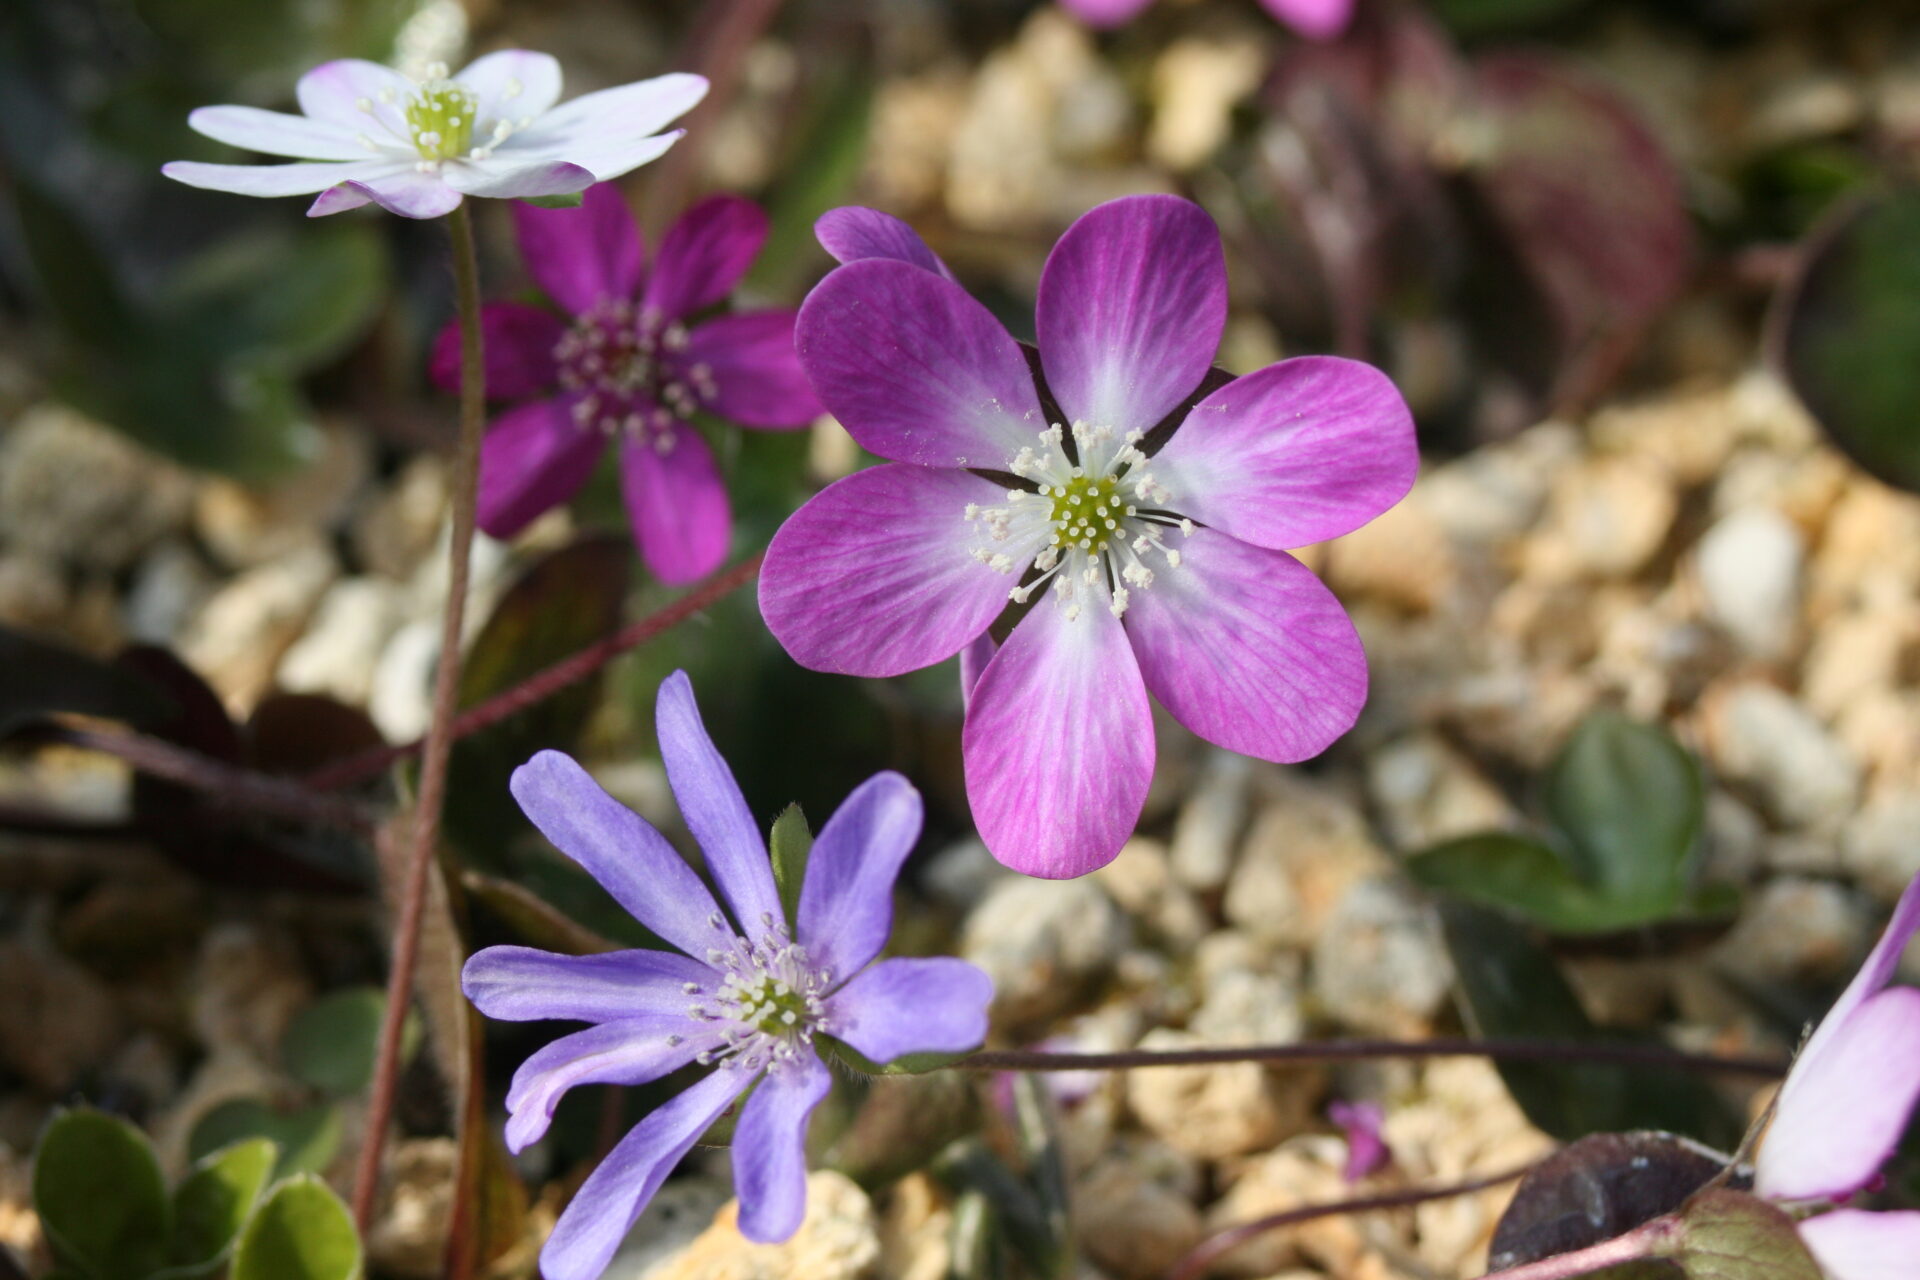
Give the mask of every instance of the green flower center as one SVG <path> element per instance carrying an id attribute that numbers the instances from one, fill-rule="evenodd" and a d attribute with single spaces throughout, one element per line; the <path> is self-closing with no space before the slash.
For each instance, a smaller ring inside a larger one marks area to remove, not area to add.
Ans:
<path id="1" fill-rule="evenodd" d="M 762 976 L 757 985 L 735 987 L 738 1020 L 765 1034 L 781 1036 L 809 1027 L 818 1020 L 817 999 L 810 1008 L 809 997 L 785 982 L 770 976 Z"/>
<path id="2" fill-rule="evenodd" d="M 407 105 L 405 114 L 416 148 L 425 161 L 438 161 L 462 157 L 469 151 L 477 109 L 477 99 L 473 93 L 455 82 L 441 78 L 422 85 Z"/>
<path id="3" fill-rule="evenodd" d="M 1120 497 L 1118 479 L 1112 475 L 1094 477 L 1075 475 L 1062 485 L 1040 487 L 1041 497 L 1051 497 L 1052 545 L 1064 548 L 1074 547 L 1095 554 L 1104 550 L 1124 519 L 1133 512 Z"/>

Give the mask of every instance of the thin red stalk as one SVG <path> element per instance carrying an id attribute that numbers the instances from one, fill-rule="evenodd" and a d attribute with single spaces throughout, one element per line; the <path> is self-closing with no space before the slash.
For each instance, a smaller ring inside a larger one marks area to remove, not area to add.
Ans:
<path id="1" fill-rule="evenodd" d="M 484 374 L 477 257 L 469 208 L 464 202 L 448 216 L 462 355 L 459 435 L 454 463 L 447 596 L 431 711 L 411 829 L 400 918 L 396 923 L 392 963 L 363 1140 L 353 1188 L 353 1215 L 363 1235 L 370 1226 L 379 1183 L 381 1160 L 397 1084 L 402 1034 L 411 999 L 429 873 L 437 844 L 444 799 L 461 662 L 461 641 L 469 576 L 470 549 L 475 533 L 480 443 L 484 426 Z"/>
<path id="2" fill-rule="evenodd" d="M 1036 1051 L 982 1051 L 959 1060 L 954 1066 L 972 1070 L 1041 1071 L 1119 1070 L 1158 1067 L 1201 1066 L 1251 1062 L 1279 1065 L 1325 1064 L 1389 1058 L 1412 1059 L 1479 1057 L 1496 1061 L 1589 1063 L 1776 1078 L 1785 1075 L 1789 1063 L 1771 1058 L 1693 1054 L 1654 1045 L 1551 1042 L 1490 1039 L 1438 1038 L 1423 1041 L 1349 1040 L 1168 1050 L 1136 1050 L 1108 1053 L 1056 1053 Z"/>
<path id="3" fill-rule="evenodd" d="M 1587 1275 L 1627 1263 L 1659 1257 L 1664 1244 L 1681 1226 L 1678 1219 L 1670 1216 L 1654 1219 L 1625 1234 L 1586 1248 L 1552 1256 L 1489 1274 L 1483 1280 L 1560 1280 Z"/>

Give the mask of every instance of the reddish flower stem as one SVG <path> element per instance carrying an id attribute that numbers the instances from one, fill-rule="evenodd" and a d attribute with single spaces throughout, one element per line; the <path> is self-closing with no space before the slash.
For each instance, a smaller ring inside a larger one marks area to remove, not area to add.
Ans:
<path id="1" fill-rule="evenodd" d="M 1498 1061 L 1584 1063 L 1775 1078 L 1784 1076 L 1790 1063 L 1774 1058 L 1693 1054 L 1654 1045 L 1453 1038 L 1438 1038 L 1420 1041 L 1346 1040 L 1165 1050 L 1136 1050 L 1108 1053 L 1059 1053 L 1036 1051 L 980 1051 L 952 1064 L 962 1069 L 1047 1072 L 1221 1065 L 1246 1062 L 1280 1065 L 1325 1064 L 1389 1058 L 1414 1059 L 1477 1057 Z"/>

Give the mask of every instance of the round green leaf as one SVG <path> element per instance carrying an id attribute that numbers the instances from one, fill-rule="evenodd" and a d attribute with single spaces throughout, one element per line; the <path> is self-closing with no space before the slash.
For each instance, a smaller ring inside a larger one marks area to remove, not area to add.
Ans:
<path id="1" fill-rule="evenodd" d="M 276 1145 L 268 1138 L 252 1138 L 226 1146 L 199 1160 L 175 1192 L 172 1241 L 168 1251 L 168 1277 L 195 1277 L 209 1274 L 222 1262 L 267 1185 L 278 1155 Z"/>
<path id="2" fill-rule="evenodd" d="M 1575 873 L 1611 900 L 1664 910 L 1676 908 L 1686 893 L 1692 853 L 1703 818 L 1704 802 L 1700 776 L 1689 753 L 1665 732 L 1611 712 L 1597 712 L 1583 720 L 1552 765 L 1545 782 L 1546 815 L 1565 837 Z"/>
<path id="3" fill-rule="evenodd" d="M 346 1206 L 325 1183 L 310 1175 L 302 1175 L 279 1185 L 248 1222 L 236 1247 L 231 1274 L 232 1280 L 358 1280 L 362 1273 L 362 1249 Z"/>
<path id="4" fill-rule="evenodd" d="M 189 1138 L 189 1153 L 197 1160 L 243 1139 L 267 1138 L 277 1145 L 279 1156 L 273 1171 L 275 1178 L 302 1172 L 317 1172 L 326 1168 L 337 1154 L 342 1138 L 342 1121 L 335 1105 L 324 1103 L 289 1111 L 277 1111 L 258 1099 L 236 1099 L 213 1108 L 197 1122 Z"/>
<path id="5" fill-rule="evenodd" d="M 362 1092 L 371 1080 L 386 1003 L 385 993 L 374 986 L 332 992 L 306 1008 L 290 1022 L 281 1042 L 282 1063 L 292 1076 L 326 1093 L 340 1097 Z M 420 1033 L 418 1018 L 410 1011 L 403 1030 L 402 1051 L 403 1059 L 417 1049 Z"/>
<path id="6" fill-rule="evenodd" d="M 58 1113 L 43 1132 L 34 1158 L 33 1201 L 54 1256 L 61 1266 L 91 1280 L 139 1280 L 160 1265 L 170 1235 L 172 1211 L 162 1176 L 146 1136 L 126 1121 L 87 1108 Z"/>
<path id="7" fill-rule="evenodd" d="M 1680 1215 L 1683 1229 L 1667 1255 L 1680 1265 L 1689 1280 L 1821 1280 L 1822 1272 L 1801 1241 L 1791 1218 L 1777 1208 L 1752 1195 L 1723 1189 L 1705 1191 L 1691 1200 Z"/>

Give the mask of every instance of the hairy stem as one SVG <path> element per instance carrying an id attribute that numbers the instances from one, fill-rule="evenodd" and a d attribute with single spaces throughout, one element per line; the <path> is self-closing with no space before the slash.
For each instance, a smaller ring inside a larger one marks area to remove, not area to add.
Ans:
<path id="1" fill-rule="evenodd" d="M 454 462 L 447 595 L 428 731 L 425 737 L 399 916 L 396 925 L 387 997 L 370 1092 L 365 1134 L 353 1188 L 353 1215 L 363 1234 L 370 1224 L 379 1182 L 381 1158 L 397 1085 L 402 1032 L 410 1003 L 430 866 L 435 855 L 443 806 L 460 673 L 461 643 L 469 575 L 470 548 L 475 533 L 479 455 L 484 423 L 484 373 L 477 258 L 469 206 L 463 202 L 448 217 L 461 347 L 460 426 Z"/>
<path id="2" fill-rule="evenodd" d="M 1037 1051 L 982 1051 L 961 1059 L 953 1066 L 972 1070 L 1039 1071 L 1119 1070 L 1158 1067 L 1203 1066 L 1250 1062 L 1278 1065 L 1324 1064 L 1389 1058 L 1414 1059 L 1478 1057 L 1499 1061 L 1588 1063 L 1775 1078 L 1785 1075 L 1789 1063 L 1771 1058 L 1692 1054 L 1656 1045 L 1450 1038 L 1413 1041 L 1351 1040 L 1166 1050 L 1136 1050 L 1108 1053 L 1061 1053 Z"/>
<path id="3" fill-rule="evenodd" d="M 1583 1249 L 1555 1255 L 1489 1274 L 1484 1280 L 1561 1280 L 1586 1275 L 1626 1263 L 1646 1260 L 1660 1256 L 1667 1241 L 1680 1227 L 1679 1219 L 1670 1216 L 1654 1219 L 1620 1236 Z"/>

